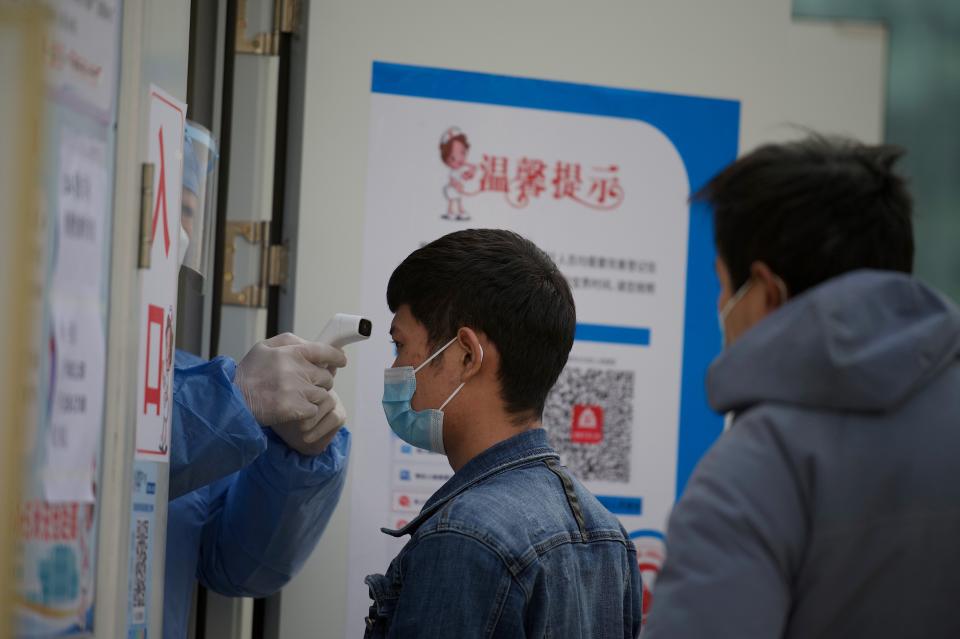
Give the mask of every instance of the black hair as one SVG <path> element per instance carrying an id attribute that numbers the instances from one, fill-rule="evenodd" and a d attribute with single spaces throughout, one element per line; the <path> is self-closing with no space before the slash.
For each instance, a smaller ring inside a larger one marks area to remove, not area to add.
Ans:
<path id="1" fill-rule="evenodd" d="M 912 222 L 912 202 L 904 179 L 892 169 L 904 151 L 891 145 L 866 145 L 850 139 L 813 135 L 799 141 L 762 146 L 734 162 L 711 180 L 693 199 L 709 202 L 714 211 L 716 249 L 730 272 L 734 290 L 749 280 L 751 264 L 761 260 L 783 279 L 792 297 L 831 278 L 860 268 L 912 272 L 914 253 Z"/>
<path id="2" fill-rule="evenodd" d="M 394 314 L 403 305 L 409 305 L 413 317 L 425 326 L 432 349 L 452 339 L 461 327 L 469 327 L 486 335 L 500 353 L 500 366 L 497 372 L 503 401 L 508 412 L 522 419 L 527 416 L 541 417 L 547 396 L 565 365 L 574 340 L 576 317 L 573 296 L 566 280 L 552 260 L 532 242 L 508 230 L 474 229 L 450 233 L 414 251 L 392 273 L 387 290 L 387 304 Z"/>

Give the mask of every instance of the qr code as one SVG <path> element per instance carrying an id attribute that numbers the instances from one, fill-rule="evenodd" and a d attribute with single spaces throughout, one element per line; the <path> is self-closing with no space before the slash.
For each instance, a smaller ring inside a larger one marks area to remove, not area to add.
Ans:
<path id="1" fill-rule="evenodd" d="M 564 369 L 546 401 L 543 421 L 552 445 L 560 455 L 563 462 L 580 480 L 595 480 L 628 483 L 630 479 L 630 463 L 632 446 L 634 383 L 634 371 L 568 367 Z"/>
<path id="2" fill-rule="evenodd" d="M 135 535 L 135 556 L 132 615 L 134 623 L 144 623 L 146 611 L 148 553 L 149 520 L 139 518 L 136 522 Z"/>

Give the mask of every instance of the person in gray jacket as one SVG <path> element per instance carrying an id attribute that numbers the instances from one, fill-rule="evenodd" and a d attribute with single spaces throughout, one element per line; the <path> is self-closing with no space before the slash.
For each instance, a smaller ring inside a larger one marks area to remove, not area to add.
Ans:
<path id="1" fill-rule="evenodd" d="M 645 639 L 740 638 L 960 637 L 960 313 L 954 305 L 910 275 L 914 254 L 910 198 L 903 180 L 892 170 L 900 151 L 887 146 L 866 146 L 851 141 L 813 137 L 802 141 L 760 148 L 725 169 L 698 195 L 713 206 L 721 292 L 719 304 L 726 349 L 712 365 L 707 379 L 709 401 L 716 411 L 735 414 L 735 420 L 699 464 L 669 521 L 666 563 L 656 585 Z"/>

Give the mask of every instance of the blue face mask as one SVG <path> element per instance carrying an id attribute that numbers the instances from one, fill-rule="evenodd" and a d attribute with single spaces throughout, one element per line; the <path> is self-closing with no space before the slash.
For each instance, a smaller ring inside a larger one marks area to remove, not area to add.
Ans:
<path id="1" fill-rule="evenodd" d="M 457 340 L 455 337 L 417 367 L 406 366 L 386 369 L 384 375 L 384 391 L 382 403 L 387 420 L 394 433 L 404 441 L 417 447 L 441 454 L 445 454 L 443 439 L 443 410 L 466 384 L 462 382 L 439 408 L 415 411 L 410 404 L 416 390 L 416 374 Z M 483 355 L 481 346 L 481 364 Z"/>

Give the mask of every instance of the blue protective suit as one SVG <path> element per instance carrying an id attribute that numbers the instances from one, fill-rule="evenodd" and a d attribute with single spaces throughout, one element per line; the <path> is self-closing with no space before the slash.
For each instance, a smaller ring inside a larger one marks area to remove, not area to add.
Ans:
<path id="1" fill-rule="evenodd" d="M 170 639 L 185 638 L 194 581 L 223 595 L 264 597 L 277 591 L 289 581 L 311 554 L 340 496 L 345 479 L 351 434 L 342 428 L 322 455 L 304 456 L 289 448 L 278 436 L 258 424 L 232 382 L 237 364 L 224 356 L 208 362 L 178 350 L 175 361 L 173 420 L 164 602 L 163 636 Z"/>

